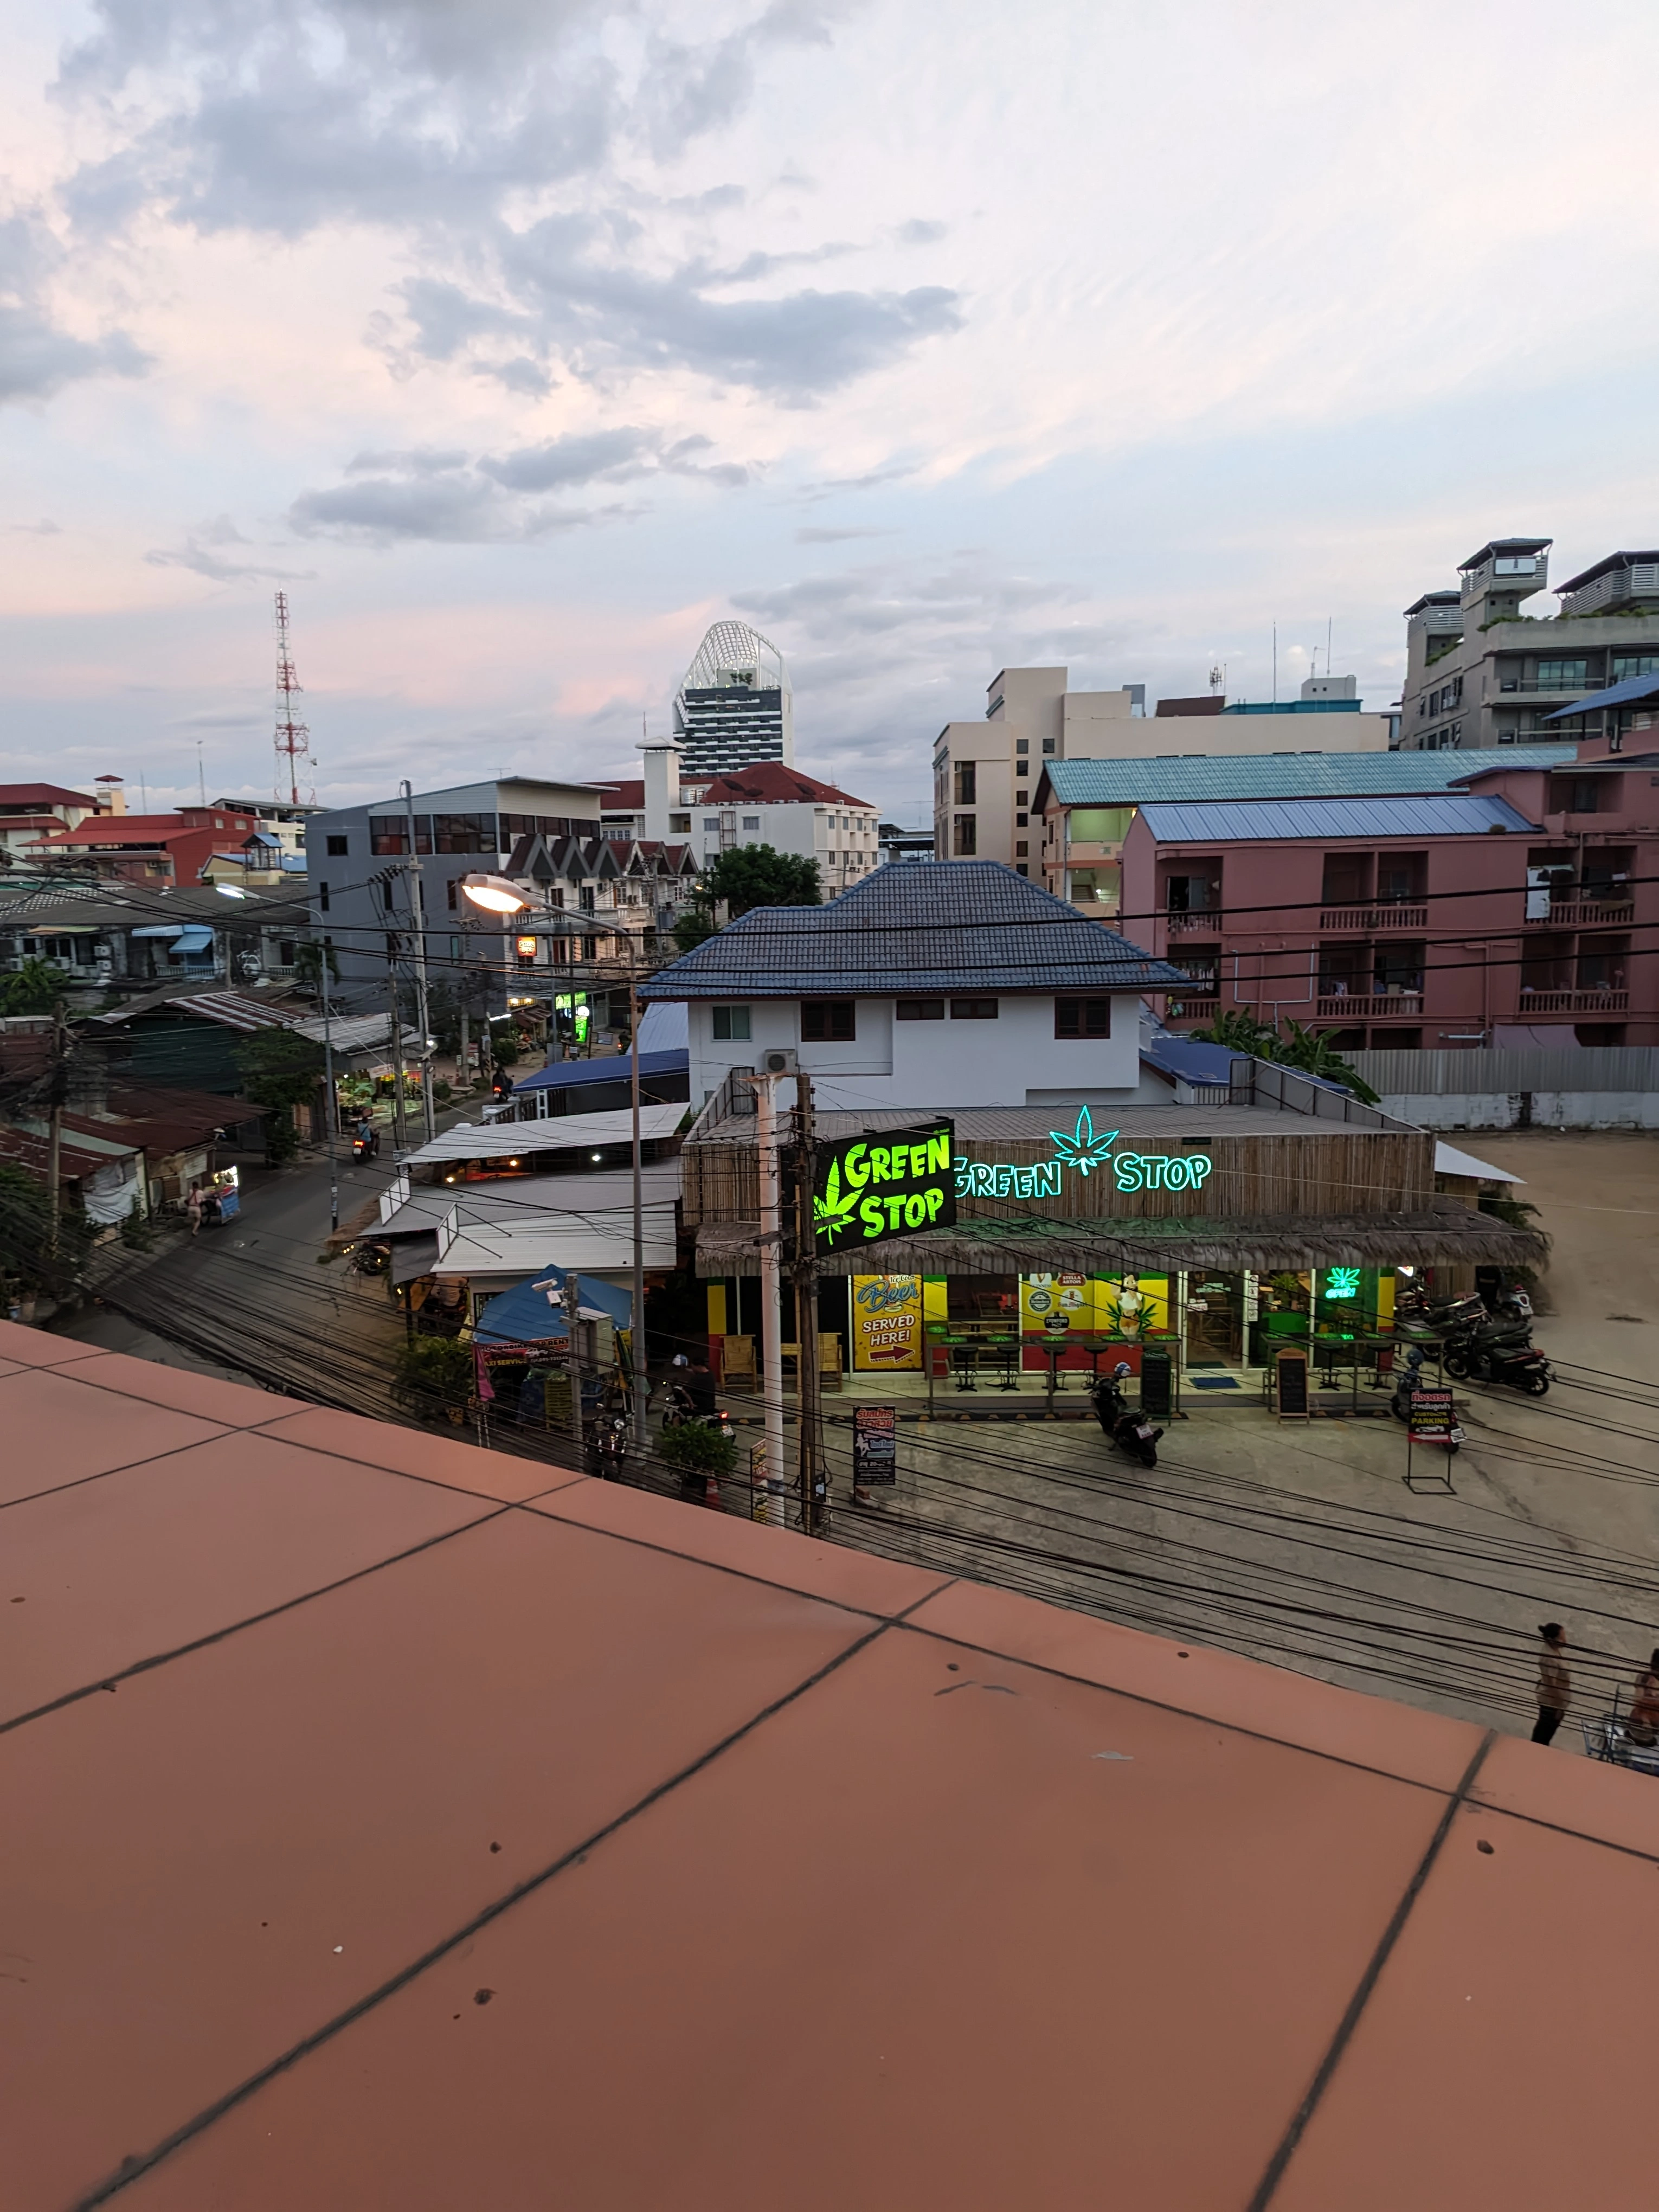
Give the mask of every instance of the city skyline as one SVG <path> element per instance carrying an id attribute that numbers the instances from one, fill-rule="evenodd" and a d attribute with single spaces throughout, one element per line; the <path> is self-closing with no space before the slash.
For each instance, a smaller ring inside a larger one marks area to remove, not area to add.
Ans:
<path id="1" fill-rule="evenodd" d="M 1652 307 L 1629 273 L 1651 250 L 1652 218 L 1628 189 L 1651 17 L 1616 3 L 1589 39 L 1539 3 L 1350 24 L 1300 3 L 1248 21 L 1212 0 L 1172 21 L 1046 5 L 1018 32 L 988 3 L 962 10 L 946 52 L 917 9 L 648 7 L 629 19 L 498 4 L 468 15 L 464 40 L 432 6 L 307 7 L 297 43 L 264 0 L 235 14 L 106 0 L 15 13 L 4 106 L 17 181 L 0 246 L 10 299 L 0 335 L 9 706 L 0 775 L 81 782 L 114 771 L 165 805 L 215 789 L 270 787 L 274 589 L 287 589 L 321 798 L 339 803 L 468 770 L 615 776 L 670 729 L 672 692 L 708 625 L 738 619 L 775 639 L 794 678 L 797 759 L 909 820 L 927 806 L 930 744 L 945 722 L 978 714 L 987 665 L 1067 664 L 1078 687 L 1196 692 L 1221 662 L 1233 697 L 1267 698 L 1291 696 L 1327 645 L 1374 708 L 1399 696 L 1406 607 L 1491 534 L 1550 532 L 1560 575 L 1652 536 Z"/>

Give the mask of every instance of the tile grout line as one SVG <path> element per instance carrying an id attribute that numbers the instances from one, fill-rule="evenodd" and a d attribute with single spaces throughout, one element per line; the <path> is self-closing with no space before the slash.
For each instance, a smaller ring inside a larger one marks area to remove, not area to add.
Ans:
<path id="1" fill-rule="evenodd" d="M 494 1508 L 451 1529 L 441 1531 L 404 1551 L 388 1555 L 334 1581 L 300 1593 L 260 1612 L 225 1625 L 180 1645 L 132 1662 L 94 1682 L 85 1684 L 37 1707 L 0 1721 L 0 1736 L 134 1678 L 212 1646 L 251 1628 L 409 1559 L 494 1521 L 513 1510 L 508 1506 L 485 1500 Z"/>
<path id="2" fill-rule="evenodd" d="M 1416 1870 L 1396 1905 L 1368 1965 L 1340 2021 L 1324 2057 L 1246 2208 L 1246 2212 L 1266 2212 L 1318 2106 L 1330 2083 L 1414 1906 L 1437 1862 L 1457 1813 L 1469 1799 L 1468 1794 L 1497 1737 L 1495 1730 L 1486 1731 L 1455 1791 L 1449 1798 Z"/>
<path id="3" fill-rule="evenodd" d="M 564 1852 L 545 1868 L 521 1881 L 382 1983 L 219 2098 L 141 2156 L 136 2156 L 75 2202 L 70 2212 L 91 2212 L 218 2121 L 267 2084 L 401 1990 L 434 1966 L 696 1776 L 775 1715 L 807 1693 L 888 1632 L 893 1622 L 883 1619 L 811 1674 L 779 1696 Z"/>

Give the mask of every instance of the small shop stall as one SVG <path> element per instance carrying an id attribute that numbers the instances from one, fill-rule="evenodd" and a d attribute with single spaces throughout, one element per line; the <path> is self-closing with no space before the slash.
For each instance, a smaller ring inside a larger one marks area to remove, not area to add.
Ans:
<path id="1" fill-rule="evenodd" d="M 850 1387 L 878 1376 L 892 1395 L 975 1389 L 1078 1391 L 1102 1365 L 1140 1369 L 1156 1349 L 1177 1389 L 1237 1393 L 1244 1366 L 1265 1364 L 1293 1337 L 1346 1381 L 1360 1350 L 1389 1329 L 1396 1269 L 1432 1270 L 1439 1284 L 1462 1288 L 1478 1267 L 1536 1265 L 1540 1240 L 1436 1189 L 1434 1137 L 1384 1116 L 1334 1123 L 1256 1105 L 1090 1107 L 941 1110 L 954 1127 L 956 1222 L 885 1238 L 867 1258 L 854 1244 L 819 1255 L 819 1325 L 842 1334 Z M 703 1113 L 681 1153 L 683 1212 L 708 1289 L 710 1339 L 737 1329 L 759 1340 L 758 1188 L 752 1121 Z M 819 1115 L 821 1142 L 915 1123 L 913 1110 Z"/>
<path id="2" fill-rule="evenodd" d="M 569 1325 L 562 1304 L 566 1269 L 553 1267 L 490 1297 L 483 1316 L 471 1331 L 477 1359 L 479 1398 L 490 1425 L 510 1424 L 526 1431 L 567 1430 L 570 1417 Z M 625 1386 L 630 1368 L 632 1301 L 629 1293 L 579 1270 L 579 1323 L 587 1340 L 579 1346 L 583 1368 L 584 1411 L 594 1411 L 610 1388 Z"/>

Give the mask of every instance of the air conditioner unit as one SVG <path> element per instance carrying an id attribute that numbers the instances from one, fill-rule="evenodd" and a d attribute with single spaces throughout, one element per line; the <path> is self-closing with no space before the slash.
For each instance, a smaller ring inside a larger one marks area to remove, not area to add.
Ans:
<path id="1" fill-rule="evenodd" d="M 779 1076 L 795 1073 L 798 1066 L 798 1055 L 793 1048 L 767 1049 L 761 1055 L 761 1072 L 769 1076 Z"/>

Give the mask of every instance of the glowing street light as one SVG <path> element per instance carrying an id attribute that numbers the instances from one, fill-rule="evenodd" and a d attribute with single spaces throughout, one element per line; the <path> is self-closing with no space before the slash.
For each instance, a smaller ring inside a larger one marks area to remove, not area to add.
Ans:
<path id="1" fill-rule="evenodd" d="M 505 915 L 528 908 L 531 902 L 507 879 L 494 873 L 471 872 L 461 878 L 460 889 L 470 902 L 488 911 Z"/>

